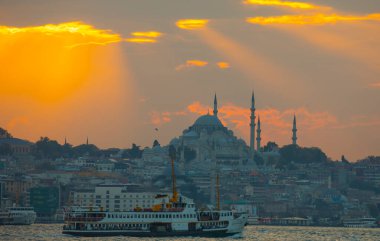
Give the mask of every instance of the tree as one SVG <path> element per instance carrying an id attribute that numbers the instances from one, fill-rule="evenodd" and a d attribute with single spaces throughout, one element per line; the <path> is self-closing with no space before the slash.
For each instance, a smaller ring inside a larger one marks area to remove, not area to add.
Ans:
<path id="1" fill-rule="evenodd" d="M 279 149 L 279 146 L 274 142 L 269 141 L 267 144 L 267 145 L 264 146 L 263 149 L 264 152 L 269 152 L 274 151 Z"/>
<path id="2" fill-rule="evenodd" d="M 342 155 L 341 158 L 342 163 L 349 164 L 349 161 L 344 157 L 346 156 Z"/>
<path id="3" fill-rule="evenodd" d="M 0 138 L 12 138 L 12 135 L 6 130 L 2 128 L 0 128 Z"/>
<path id="4" fill-rule="evenodd" d="M 62 147 L 57 141 L 53 140 L 51 140 L 47 137 L 41 137 L 39 141 L 37 141 L 35 146 L 34 155 L 38 158 L 57 158 L 62 156 L 63 151 Z"/>
<path id="5" fill-rule="evenodd" d="M 156 140 L 154 140 L 153 145 L 153 147 L 158 146 L 160 146 L 160 143 Z"/>
<path id="6" fill-rule="evenodd" d="M 297 145 L 287 145 L 280 148 L 280 153 L 282 161 L 285 161 L 285 163 L 291 163 L 289 162 L 300 163 L 320 163 L 327 162 L 328 160 L 326 154 L 319 149 L 320 148 L 313 147 L 307 148 L 309 147 L 301 147 Z"/>
<path id="7" fill-rule="evenodd" d="M 140 146 L 138 146 L 134 143 L 133 142 L 132 147 L 129 151 L 129 154 L 131 158 L 141 158 L 142 156 L 142 149 L 141 151 Z"/>
<path id="8" fill-rule="evenodd" d="M 81 144 L 83 145 L 75 146 L 73 149 L 75 156 L 86 156 L 84 155 L 93 156 L 101 156 L 102 153 L 100 151 L 97 146 L 96 146 L 92 144 Z"/>

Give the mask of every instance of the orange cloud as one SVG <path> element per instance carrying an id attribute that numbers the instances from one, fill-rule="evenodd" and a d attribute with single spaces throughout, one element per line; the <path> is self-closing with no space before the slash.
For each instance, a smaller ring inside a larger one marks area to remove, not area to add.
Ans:
<path id="1" fill-rule="evenodd" d="M 189 30 L 195 30 L 202 29 L 206 28 L 209 21 L 210 20 L 204 19 L 181 19 L 176 22 L 176 26 L 179 28 Z"/>
<path id="2" fill-rule="evenodd" d="M 189 68 L 196 67 L 204 67 L 209 64 L 208 63 L 208 62 L 200 60 L 187 60 L 186 63 L 180 65 L 176 67 L 177 72 L 178 71 Z"/>
<path id="3" fill-rule="evenodd" d="M 146 32 L 132 32 L 131 35 L 135 37 L 133 37 L 125 39 L 125 41 L 134 43 L 143 44 L 151 43 L 155 43 L 157 42 L 157 38 L 161 36 L 162 34 L 162 33 L 155 31 L 148 31 Z"/>
<path id="4" fill-rule="evenodd" d="M 15 128 L 21 125 L 26 125 L 30 123 L 29 118 L 25 116 L 19 116 L 21 117 L 16 117 L 10 120 L 6 125 L 6 129 L 12 133 L 13 130 L 15 130 Z"/>
<path id="5" fill-rule="evenodd" d="M 128 39 L 124 39 L 128 42 L 143 44 L 148 43 L 156 43 L 157 41 L 156 39 L 144 38 L 126 38 Z"/>
<path id="6" fill-rule="evenodd" d="M 260 115 L 262 126 L 266 133 L 265 136 L 275 137 L 276 136 L 284 136 L 288 135 L 292 127 L 292 123 L 293 115 L 296 114 L 297 118 L 297 124 L 299 129 L 312 131 L 317 129 L 324 128 L 328 126 L 332 127 L 338 125 L 338 121 L 335 116 L 327 112 L 313 112 L 305 108 L 290 109 L 282 110 L 283 111 L 273 108 L 268 108 L 264 109 L 258 109 L 256 112 L 256 116 Z M 218 116 L 225 125 L 234 130 L 238 131 L 239 135 L 243 136 L 247 140 L 249 137 L 250 109 L 229 103 L 220 107 Z M 203 115 L 207 113 L 209 108 L 199 102 L 195 102 L 187 106 L 187 110 L 191 113 L 195 113 L 199 115 Z"/>
<path id="7" fill-rule="evenodd" d="M 162 112 L 154 111 L 150 113 L 150 123 L 154 125 L 155 126 L 161 126 L 172 121 L 172 117 L 175 116 L 182 116 L 187 114 L 187 113 L 183 111 L 173 112 Z"/>
<path id="8" fill-rule="evenodd" d="M 187 106 L 187 110 L 191 113 L 195 113 L 200 115 L 204 115 L 204 114 L 208 113 L 209 107 L 201 104 L 198 100 L 197 102 L 195 102 Z"/>
<path id="9" fill-rule="evenodd" d="M 299 9 L 315 9 L 320 7 L 309 3 L 299 2 L 290 1 L 274 0 L 246 0 L 242 3 L 249 5 L 257 5 L 272 6 L 287 7 Z"/>
<path id="10" fill-rule="evenodd" d="M 0 65 L 2 69 L 0 73 L 1 84 L 0 95 L 5 96 L 10 96 L 25 97 L 40 101 L 49 102 L 66 98 L 72 94 L 90 80 L 90 76 L 95 68 L 95 63 L 99 56 L 104 57 L 109 55 L 107 51 L 117 46 L 115 45 L 105 48 L 99 48 L 99 45 L 103 46 L 122 41 L 120 36 L 108 30 L 97 29 L 93 26 L 79 22 L 68 22 L 70 23 L 50 24 L 40 26 L 24 27 L 18 27 L 0 26 L 0 48 L 1 52 Z"/>
<path id="11" fill-rule="evenodd" d="M 375 88 L 380 88 L 380 82 L 376 83 L 373 83 L 369 85 L 370 87 Z"/>
<path id="12" fill-rule="evenodd" d="M 121 37 L 117 34 L 115 34 L 108 30 L 97 29 L 90 25 L 79 22 L 66 22 L 68 23 L 54 24 L 49 24 L 41 26 L 23 27 L 18 27 L 0 26 L 0 35 L 3 38 L 16 38 L 29 36 L 34 35 L 38 35 L 53 36 L 57 38 L 66 38 L 66 47 L 73 47 L 90 44 L 103 45 L 107 44 L 121 41 Z M 70 34 L 70 38 L 66 37 Z"/>
<path id="13" fill-rule="evenodd" d="M 230 64 L 226 62 L 218 62 L 216 63 L 219 68 L 221 69 L 225 69 L 230 68 Z"/>
<path id="14" fill-rule="evenodd" d="M 375 21 L 380 21 L 380 14 L 372 14 L 361 16 L 350 15 L 346 15 L 328 14 L 330 15 L 322 14 L 316 14 L 314 15 L 288 15 L 265 17 L 251 17 L 246 19 L 247 22 L 253 24 L 265 25 L 278 24 L 282 24 L 305 25 L 315 25 L 330 24 L 334 24 L 340 22 L 351 22 L 372 20 Z"/>
<path id="15" fill-rule="evenodd" d="M 141 37 L 153 38 L 157 38 L 161 36 L 162 34 L 162 33 L 155 31 L 149 31 L 147 32 L 135 32 L 131 33 L 132 36 Z"/>

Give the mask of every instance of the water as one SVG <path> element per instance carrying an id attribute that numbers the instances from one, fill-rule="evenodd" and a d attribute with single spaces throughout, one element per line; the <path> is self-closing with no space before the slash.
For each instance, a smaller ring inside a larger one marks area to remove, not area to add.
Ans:
<path id="1" fill-rule="evenodd" d="M 299 240 L 305 241 L 310 240 L 336 241 L 347 240 L 351 241 L 362 240 L 380 240 L 380 228 L 367 229 L 355 228 L 338 228 L 316 227 L 297 227 L 263 226 L 247 226 L 242 236 L 218 239 L 204 238 L 205 239 L 187 237 L 181 238 L 146 238 L 145 240 L 197 240 L 205 240 L 209 241 L 216 240 L 229 240 L 233 239 L 238 240 L 256 240 L 263 241 L 284 240 L 288 241 Z M 142 238 L 121 237 L 95 238 L 80 238 L 61 234 L 61 229 L 62 225 L 58 224 L 36 224 L 28 226 L 0 226 L 0 240 L 52 240 L 133 240 L 142 240 Z"/>

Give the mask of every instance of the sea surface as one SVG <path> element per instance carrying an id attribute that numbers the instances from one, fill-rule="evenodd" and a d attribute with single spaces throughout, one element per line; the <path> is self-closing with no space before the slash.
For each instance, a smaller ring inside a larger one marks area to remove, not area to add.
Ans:
<path id="1" fill-rule="evenodd" d="M 186 240 L 205 240 L 209 241 L 216 240 L 265 240 L 302 240 L 300 241 L 309 240 L 380 240 L 380 228 L 365 229 L 363 228 L 341 228 L 319 227 L 301 227 L 279 226 L 246 226 L 244 232 L 241 236 L 235 236 L 227 238 L 220 238 L 216 239 L 208 238 L 187 237 L 175 238 L 136 238 L 126 237 L 90 238 L 74 237 L 61 234 L 61 229 L 62 225 L 58 224 L 35 224 L 28 226 L 0 226 L 0 240 L 15 240 L 19 241 L 34 240 L 115 240 Z"/>

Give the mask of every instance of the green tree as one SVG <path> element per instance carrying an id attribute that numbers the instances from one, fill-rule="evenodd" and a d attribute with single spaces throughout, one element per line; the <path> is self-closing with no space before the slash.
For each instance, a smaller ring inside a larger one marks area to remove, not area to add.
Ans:
<path id="1" fill-rule="evenodd" d="M 156 140 L 154 140 L 153 145 L 153 147 L 158 146 L 161 144 Z"/>
<path id="2" fill-rule="evenodd" d="M 34 151 L 34 155 L 38 158 L 55 158 L 62 157 L 63 149 L 61 145 L 56 141 L 55 140 L 51 140 L 47 137 L 41 137 L 39 141 L 36 142 Z"/>
<path id="3" fill-rule="evenodd" d="M 2 128 L 0 128 L 0 137 L 7 138 L 12 138 L 12 135 L 6 130 Z"/>
<path id="4" fill-rule="evenodd" d="M 290 162 L 299 163 L 319 163 L 326 162 L 329 160 L 328 159 L 325 153 L 320 150 L 319 148 L 313 147 L 307 148 L 309 147 L 301 147 L 297 145 L 287 145 L 282 147 L 279 151 L 281 156 L 282 161 L 285 161 L 285 163 L 292 163 Z"/>
<path id="5" fill-rule="evenodd" d="M 133 158 L 141 158 L 142 156 L 142 149 L 141 151 L 140 146 L 138 146 L 134 143 L 133 142 L 132 147 L 129 151 L 130 157 Z"/>
<path id="6" fill-rule="evenodd" d="M 81 144 L 83 145 L 75 146 L 73 149 L 75 156 L 92 156 L 97 157 L 101 156 L 101 153 L 97 146 L 96 146 L 92 144 Z"/>
<path id="7" fill-rule="evenodd" d="M 264 153 L 265 152 L 269 152 L 274 151 L 279 149 L 279 146 L 274 142 L 269 141 L 263 148 Z"/>

